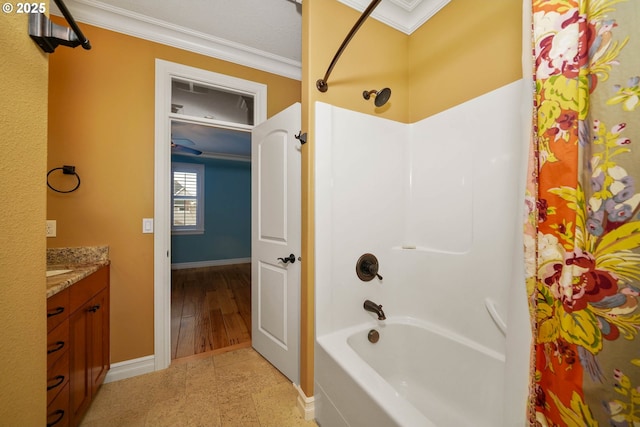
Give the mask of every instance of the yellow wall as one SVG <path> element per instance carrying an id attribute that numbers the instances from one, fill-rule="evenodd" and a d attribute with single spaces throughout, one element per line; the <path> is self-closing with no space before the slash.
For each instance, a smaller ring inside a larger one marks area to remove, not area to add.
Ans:
<path id="1" fill-rule="evenodd" d="M 313 247 L 314 243 L 314 192 L 313 185 L 314 163 L 314 102 L 319 101 L 360 112 L 407 123 L 415 122 L 521 78 L 521 53 L 522 9 L 521 2 L 513 0 L 493 0 L 478 6 L 477 0 L 454 0 L 410 36 L 390 28 L 371 18 L 365 22 L 343 53 L 328 80 L 329 88 L 325 94 L 315 88 L 316 79 L 323 77 L 336 51 L 361 14 L 335 0 L 304 0 L 303 5 L 303 128 L 309 132 L 308 142 L 303 148 L 302 170 L 303 188 L 303 245 L 302 286 L 301 387 L 307 396 L 313 395 L 314 283 Z M 388 104 L 381 108 L 375 108 L 372 101 L 362 99 L 362 90 L 379 89 L 386 86 L 392 88 L 392 96 Z"/>
<path id="2" fill-rule="evenodd" d="M 2 345 L 0 351 L 0 424 L 8 426 L 45 426 L 46 402 L 46 291 L 45 267 L 46 259 L 46 247 L 44 229 L 46 202 L 47 108 L 48 58 L 27 35 L 27 15 L 19 15 L 14 12 L 0 15 L 0 39 L 2 43 L 2 60 L 0 64 L 0 180 L 0 193 L 3 197 L 0 227 L 0 318 Z"/>
<path id="3" fill-rule="evenodd" d="M 512 0 L 493 0 L 480 3 L 476 0 L 453 0 L 411 35 L 409 43 L 409 79 L 410 93 L 408 101 L 410 105 L 409 123 L 415 122 L 522 78 L 521 54 L 522 46 L 522 1 Z"/>
<path id="4" fill-rule="evenodd" d="M 49 168 L 74 164 L 82 180 L 80 189 L 67 195 L 48 191 L 47 218 L 57 220 L 57 237 L 48 239 L 49 247 L 80 246 L 106 244 L 110 246 L 111 270 L 111 321 L 112 363 L 153 354 L 154 328 L 153 235 L 141 233 L 142 218 L 154 216 L 154 104 L 155 58 L 166 60 L 262 83 L 268 84 L 268 117 L 300 100 L 301 82 L 87 25 L 80 25 L 93 47 L 91 51 L 63 49 L 51 56 L 49 88 Z"/>

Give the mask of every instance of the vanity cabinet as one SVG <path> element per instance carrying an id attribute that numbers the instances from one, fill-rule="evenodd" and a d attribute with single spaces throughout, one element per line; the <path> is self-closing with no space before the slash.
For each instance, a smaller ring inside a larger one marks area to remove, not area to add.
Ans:
<path id="1" fill-rule="evenodd" d="M 65 344 L 62 349 L 50 354 L 60 353 L 48 367 L 48 387 L 60 381 L 59 390 L 51 399 L 47 413 L 47 423 L 51 426 L 78 426 L 109 369 L 109 267 L 105 266 L 62 291 L 48 299 L 48 321 L 54 317 L 57 324 L 49 333 L 49 351 Z M 62 310 L 67 300 L 68 310 Z M 50 317 L 50 313 L 63 312 Z M 69 380 L 61 380 L 63 376 Z M 64 312 L 68 313 L 64 319 Z"/>
<path id="2" fill-rule="evenodd" d="M 65 427 L 69 426 L 69 412 L 68 408 L 69 396 L 69 308 L 69 289 L 66 289 L 47 299 L 47 422 L 47 426 Z"/>

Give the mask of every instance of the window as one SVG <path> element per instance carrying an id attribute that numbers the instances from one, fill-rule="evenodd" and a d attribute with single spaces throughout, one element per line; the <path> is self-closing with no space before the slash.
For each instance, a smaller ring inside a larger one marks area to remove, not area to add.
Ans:
<path id="1" fill-rule="evenodd" d="M 200 234 L 204 233 L 204 165 L 200 164 L 180 163 L 172 163 L 172 230 L 173 234 Z"/>

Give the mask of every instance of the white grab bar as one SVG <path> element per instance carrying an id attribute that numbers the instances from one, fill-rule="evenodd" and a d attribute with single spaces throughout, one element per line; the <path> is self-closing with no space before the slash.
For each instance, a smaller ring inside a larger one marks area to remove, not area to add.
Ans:
<path id="1" fill-rule="evenodd" d="M 506 336 L 507 331 L 507 327 L 506 323 L 502 317 L 501 317 L 496 308 L 496 302 L 489 298 L 485 298 L 484 303 L 486 308 L 492 319 L 503 335 Z"/>

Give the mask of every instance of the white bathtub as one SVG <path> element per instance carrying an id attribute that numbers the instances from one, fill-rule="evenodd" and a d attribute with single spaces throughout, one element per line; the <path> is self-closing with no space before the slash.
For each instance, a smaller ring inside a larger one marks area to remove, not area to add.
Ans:
<path id="1" fill-rule="evenodd" d="M 409 317 L 390 317 L 386 321 L 363 324 L 318 337 L 316 349 L 316 420 L 321 427 L 355 426 L 448 427 L 494 427 L 502 425 L 503 405 L 504 356 L 490 349 L 431 324 Z M 380 333 L 380 340 L 375 344 L 368 342 L 367 333 L 374 328 Z"/>

